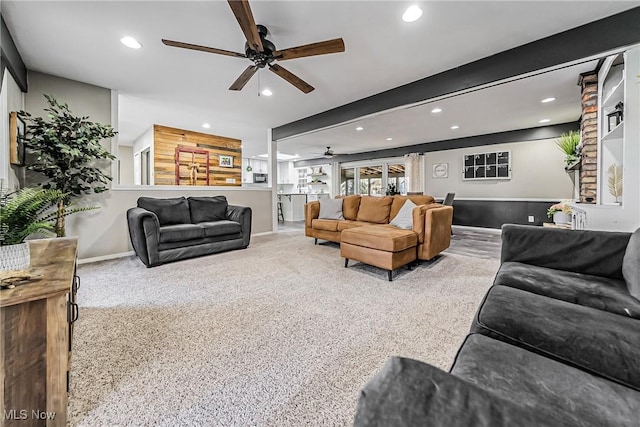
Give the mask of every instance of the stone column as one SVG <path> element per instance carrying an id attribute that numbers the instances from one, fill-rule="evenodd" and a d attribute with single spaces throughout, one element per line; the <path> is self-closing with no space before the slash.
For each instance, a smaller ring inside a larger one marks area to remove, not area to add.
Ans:
<path id="1" fill-rule="evenodd" d="M 597 135 L 598 117 L 598 77 L 596 72 L 589 72 L 580 75 L 579 85 L 581 86 L 581 103 L 582 107 L 581 128 L 581 133 L 582 153 L 580 175 L 580 203 L 597 203 L 597 176 L 598 172 L 597 155 L 597 145 L 598 139 Z"/>

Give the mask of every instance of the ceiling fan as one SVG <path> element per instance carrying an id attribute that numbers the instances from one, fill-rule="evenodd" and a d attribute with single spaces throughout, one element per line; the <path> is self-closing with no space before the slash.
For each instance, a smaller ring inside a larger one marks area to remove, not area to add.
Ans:
<path id="1" fill-rule="evenodd" d="M 269 31 L 264 25 L 256 25 L 250 7 L 248 0 L 227 0 L 246 38 L 245 53 L 241 53 L 165 39 L 161 39 L 165 45 L 169 46 L 249 59 L 254 63 L 248 66 L 228 90 L 240 91 L 259 69 L 267 67 L 276 74 L 306 94 L 314 90 L 313 86 L 274 62 L 304 57 L 344 52 L 345 48 L 342 38 L 338 38 L 290 48 L 282 50 L 277 50 L 274 44 L 265 38 Z"/>
<path id="2" fill-rule="evenodd" d="M 327 146 L 327 150 L 325 152 L 321 153 L 316 153 L 312 152 L 312 154 L 322 154 L 323 157 L 327 158 L 331 158 L 335 156 L 339 156 L 346 155 L 348 154 L 340 153 L 336 153 L 332 150 L 330 146 Z"/>

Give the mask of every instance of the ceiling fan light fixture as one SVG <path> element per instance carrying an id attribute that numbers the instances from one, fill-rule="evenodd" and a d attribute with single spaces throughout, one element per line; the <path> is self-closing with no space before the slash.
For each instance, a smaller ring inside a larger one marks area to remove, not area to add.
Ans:
<path id="1" fill-rule="evenodd" d="M 417 21 L 422 15 L 422 9 L 416 5 L 412 5 L 406 9 L 402 16 L 403 21 L 408 23 Z"/>
<path id="2" fill-rule="evenodd" d="M 139 49 L 143 46 L 133 37 L 129 36 L 125 36 L 120 39 L 121 43 L 126 46 L 132 49 Z"/>

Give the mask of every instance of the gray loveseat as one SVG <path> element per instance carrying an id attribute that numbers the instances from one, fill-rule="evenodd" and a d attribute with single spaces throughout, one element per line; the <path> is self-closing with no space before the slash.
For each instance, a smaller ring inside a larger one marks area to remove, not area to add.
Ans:
<path id="1" fill-rule="evenodd" d="M 595 231 L 575 231 L 526 226 L 505 225 L 503 229 L 502 263 L 492 287 L 484 298 L 471 328 L 448 373 L 416 360 L 396 357 L 390 359 L 382 370 L 362 391 L 355 421 L 355 426 L 496 426 L 507 425 L 530 426 L 640 426 L 640 229 L 633 234 Z"/>
<path id="2" fill-rule="evenodd" d="M 142 262 L 148 267 L 183 259 L 235 249 L 247 248 L 250 241 L 252 212 L 249 207 L 229 206 L 225 196 L 210 197 L 168 198 L 164 199 L 140 197 L 137 202 L 137 207 L 127 210 L 127 216 L 130 239 L 135 252 Z"/>

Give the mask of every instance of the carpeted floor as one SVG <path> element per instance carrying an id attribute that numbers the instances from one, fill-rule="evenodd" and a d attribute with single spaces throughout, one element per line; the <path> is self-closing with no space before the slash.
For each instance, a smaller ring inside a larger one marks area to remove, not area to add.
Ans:
<path id="1" fill-rule="evenodd" d="M 446 252 L 434 262 L 423 262 L 411 271 L 401 269 L 392 283 L 387 281 L 385 271 L 354 262 L 345 270 L 337 245 L 327 243 L 314 246 L 313 241 L 297 232 L 254 238 L 249 248 L 147 269 L 135 257 L 79 266 L 82 285 L 78 295 L 81 316 L 76 324 L 73 347 L 69 417 L 71 425 L 96 426 L 132 425 L 191 426 L 336 426 L 351 425 L 359 390 L 392 354 L 413 357 L 447 370 L 468 330 L 472 317 L 498 268 L 498 260 L 477 258 Z"/>

